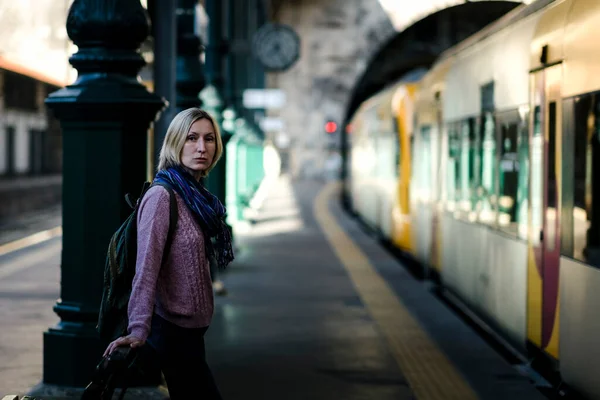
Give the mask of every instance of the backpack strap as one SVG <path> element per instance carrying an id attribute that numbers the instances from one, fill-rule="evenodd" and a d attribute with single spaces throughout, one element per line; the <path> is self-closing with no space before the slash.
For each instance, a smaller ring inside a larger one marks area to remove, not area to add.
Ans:
<path id="1" fill-rule="evenodd" d="M 178 218 L 178 212 L 177 201 L 173 189 L 169 184 L 156 182 L 151 186 L 156 186 L 156 185 L 164 187 L 169 193 L 170 201 L 169 226 L 167 237 L 163 253 L 161 265 L 163 265 L 166 258 L 169 252 Z"/>
<path id="2" fill-rule="evenodd" d="M 128 205 L 133 209 L 135 209 L 140 200 L 148 189 L 150 188 L 151 184 L 150 182 L 144 182 L 139 196 L 137 201 L 134 201 L 130 193 L 125 194 L 125 199 Z"/>

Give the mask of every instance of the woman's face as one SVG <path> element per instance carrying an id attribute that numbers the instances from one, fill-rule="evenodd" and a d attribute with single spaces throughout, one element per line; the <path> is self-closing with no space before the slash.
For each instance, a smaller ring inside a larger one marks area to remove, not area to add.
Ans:
<path id="1" fill-rule="evenodd" d="M 181 163 L 194 177 L 199 178 L 201 172 L 206 170 L 212 163 L 216 150 L 216 134 L 210 120 L 204 118 L 198 120 L 192 124 L 188 133 L 186 139 L 181 155 Z"/>

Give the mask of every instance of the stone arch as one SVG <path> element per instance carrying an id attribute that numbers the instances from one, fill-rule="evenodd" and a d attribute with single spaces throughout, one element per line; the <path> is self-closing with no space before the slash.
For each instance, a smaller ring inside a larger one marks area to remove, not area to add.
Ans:
<path id="1" fill-rule="evenodd" d="M 394 35 L 382 44 L 380 48 L 374 53 L 365 69 L 354 85 L 347 102 L 343 120 L 345 126 L 363 101 L 398 79 L 407 72 L 417 67 L 429 67 L 442 52 L 470 36 L 522 3 L 514 1 L 499 0 L 469 2 L 451 1 L 456 4 L 446 8 L 436 9 L 436 3 L 448 4 L 448 1 L 441 2 L 437 1 L 428 9 L 431 13 L 427 14 L 426 8 L 400 22 L 405 28 Z"/>
<path id="2" fill-rule="evenodd" d="M 360 102 L 400 76 L 402 72 L 414 66 L 430 65 L 440 52 L 480 29 L 520 3 L 506 0 L 484 0 L 465 2 L 461 0 L 444 0 L 410 1 L 409 16 L 399 24 L 406 24 L 407 28 L 398 33 L 398 22 L 394 26 L 378 0 L 290 0 L 278 2 L 277 12 L 269 14 L 275 21 L 292 25 L 301 37 L 301 59 L 289 70 L 282 73 L 267 74 L 267 86 L 279 88 L 285 92 L 288 100 L 284 109 L 268 113 L 284 120 L 288 147 L 280 150 L 293 176 L 312 176 L 321 172 L 330 150 L 334 152 L 342 145 L 342 154 L 345 146 L 343 128 L 333 135 L 325 135 L 324 122 L 332 118 L 342 128 Z M 447 32 L 456 32 L 443 43 L 444 33 L 436 34 L 443 21 L 448 25 Z M 411 39 L 415 44 L 406 46 Z"/>
<path id="3" fill-rule="evenodd" d="M 287 103 L 283 109 L 269 112 L 269 116 L 281 118 L 284 122 L 287 147 L 280 150 L 292 174 L 298 176 L 312 176 L 320 174 L 328 154 L 328 148 L 339 143 L 339 137 L 326 135 L 324 131 L 324 124 L 327 119 L 333 119 L 340 125 L 349 93 L 373 52 L 395 32 L 390 19 L 381 7 L 378 0 L 291 0 L 282 2 L 276 13 L 275 21 L 293 26 L 301 38 L 301 52 L 299 61 L 290 69 L 281 73 L 270 73 L 267 77 L 267 86 L 281 89 L 286 93 Z M 274 139 L 280 133 L 274 132 Z"/>

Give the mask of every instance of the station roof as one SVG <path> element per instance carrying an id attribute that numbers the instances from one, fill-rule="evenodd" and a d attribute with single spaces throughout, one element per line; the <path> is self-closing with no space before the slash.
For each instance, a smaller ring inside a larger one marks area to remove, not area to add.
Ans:
<path id="1" fill-rule="evenodd" d="M 67 83 L 66 81 L 62 82 L 54 78 L 14 61 L 12 61 L 4 57 L 0 56 L 0 68 L 6 70 L 22 75 L 26 76 L 39 81 L 58 87 L 64 87 Z"/>

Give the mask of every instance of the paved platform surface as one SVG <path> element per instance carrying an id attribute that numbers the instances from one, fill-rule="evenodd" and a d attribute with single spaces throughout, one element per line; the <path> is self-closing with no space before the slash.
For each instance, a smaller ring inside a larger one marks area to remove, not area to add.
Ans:
<path id="1" fill-rule="evenodd" d="M 59 235 L 35 245 L 36 240 L 30 240 L 31 236 L 40 232 L 46 232 L 60 226 L 62 221 L 60 207 L 52 207 L 47 209 L 28 213 L 0 224 L 0 397 L 10 394 L 23 394 L 40 381 L 42 373 L 42 334 L 47 328 L 56 324 L 59 320 L 52 308 L 60 296 L 60 257 L 61 243 Z"/>
<path id="2" fill-rule="evenodd" d="M 0 221 L 0 246 L 10 243 L 37 233 L 43 231 L 51 230 L 62 225 L 62 205 L 58 204 L 43 209 L 27 212 L 20 215 L 16 218 Z"/>
<path id="3" fill-rule="evenodd" d="M 284 178 L 271 191 L 255 224 L 249 232 L 240 236 L 240 257 L 225 278 L 229 296 L 217 299 L 216 315 L 207 337 L 209 361 L 226 399 L 379 399 L 540 399 L 544 398 L 527 379 L 505 361 L 457 316 L 430 292 L 427 286 L 415 279 L 352 220 L 339 207 L 337 186 L 308 181 L 292 183 Z"/>
<path id="4" fill-rule="evenodd" d="M 375 400 L 434 399 L 544 399 L 531 383 L 503 359 L 432 293 L 426 285 L 414 279 L 398 261 L 392 257 L 339 208 L 336 185 L 310 181 L 293 182 L 283 177 L 272 187 L 253 225 L 244 230 L 237 229 L 238 258 L 223 277 L 229 294 L 216 299 L 215 315 L 206 339 L 208 360 L 225 400 L 315 399 Z M 42 369 L 42 332 L 59 320 L 51 310 L 59 294 L 60 237 L 0 256 L 0 397 L 6 394 L 23 394 L 40 382 Z M 125 399 L 144 398 L 134 393 Z M 42 224 L 40 230 L 53 228 Z"/>

